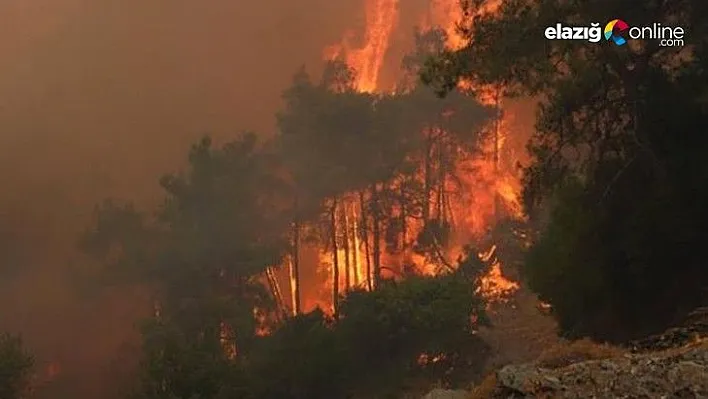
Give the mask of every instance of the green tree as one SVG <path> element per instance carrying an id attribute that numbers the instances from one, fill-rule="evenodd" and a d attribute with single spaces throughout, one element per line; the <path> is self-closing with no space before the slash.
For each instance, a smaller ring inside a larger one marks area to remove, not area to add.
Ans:
<path id="1" fill-rule="evenodd" d="M 207 137 L 192 147 L 186 172 L 165 176 L 160 182 L 165 192 L 165 200 L 152 221 L 129 206 L 108 202 L 97 209 L 96 224 L 84 237 L 83 246 L 91 254 L 106 261 L 106 269 L 114 280 L 118 268 L 124 281 L 130 278 L 155 288 L 156 315 L 144 327 L 144 380 L 139 393 L 146 398 L 210 398 L 219 394 L 227 374 L 237 376 L 237 365 L 246 359 L 260 329 L 276 323 L 279 312 L 273 296 L 263 285 L 267 269 L 280 264 L 288 248 L 289 204 L 287 200 L 288 187 L 279 176 L 273 160 L 251 134 L 215 149 Z M 238 362 L 233 361 L 234 353 L 238 353 Z"/>
<path id="2" fill-rule="evenodd" d="M 629 1 L 517 1 L 503 2 L 498 13 L 478 15 L 464 22 L 470 45 L 460 51 L 444 53 L 428 63 L 422 78 L 445 93 L 462 77 L 483 84 L 502 84 L 508 93 L 543 96 L 535 133 L 528 146 L 533 159 L 525 174 L 525 200 L 527 211 L 535 220 L 539 230 L 524 271 L 531 287 L 553 306 L 564 333 L 614 340 L 624 340 L 663 329 L 705 300 L 708 274 L 695 248 L 705 240 L 706 166 L 700 160 L 708 145 L 705 136 L 706 110 L 699 105 L 706 86 L 706 3 L 690 1 L 636 3 Z M 544 29 L 559 22 L 581 25 L 605 21 L 610 16 L 625 16 L 633 26 L 660 23 L 684 27 L 689 34 L 686 47 L 659 47 L 659 41 L 633 42 L 620 48 L 611 43 L 590 44 L 573 41 L 545 41 Z M 487 1 L 469 1 L 470 15 Z"/>
<path id="3" fill-rule="evenodd" d="M 341 306 L 342 318 L 336 329 L 345 345 L 353 349 L 349 366 L 359 382 L 355 390 L 363 397 L 398 392 L 418 382 L 457 384 L 475 379 L 480 371 L 488 352 L 484 343 L 474 335 L 474 331 L 485 319 L 483 300 L 475 293 L 476 285 L 462 275 L 453 274 L 439 277 L 410 277 L 401 282 L 384 280 L 378 290 L 372 292 L 354 291 L 349 294 Z M 377 373 L 370 373 L 372 363 L 376 365 Z M 435 357 L 436 363 L 428 362 Z"/>

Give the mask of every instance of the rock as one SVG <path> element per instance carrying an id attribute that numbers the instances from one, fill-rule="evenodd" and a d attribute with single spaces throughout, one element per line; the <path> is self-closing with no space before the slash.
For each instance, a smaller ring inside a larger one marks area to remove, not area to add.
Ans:
<path id="1" fill-rule="evenodd" d="M 466 399 L 470 397 L 470 392 L 463 390 L 452 390 L 438 389 L 434 389 L 422 398 L 425 399 Z"/>
<path id="2" fill-rule="evenodd" d="M 634 398 L 708 398 L 708 341 L 703 341 L 681 348 L 649 353 L 622 355 L 608 359 L 584 361 L 555 369 L 540 368 L 535 364 L 512 365 L 504 367 L 496 373 L 496 385 L 492 392 L 483 397 L 503 399 L 528 397 L 541 398 L 602 398 L 619 397 Z"/>
<path id="3" fill-rule="evenodd" d="M 636 353 L 648 351 L 654 351 L 680 347 L 705 337 L 708 337 L 708 307 L 702 307 L 691 312 L 683 323 L 660 334 L 655 335 L 639 340 L 633 341 L 630 345 L 630 349 Z"/>

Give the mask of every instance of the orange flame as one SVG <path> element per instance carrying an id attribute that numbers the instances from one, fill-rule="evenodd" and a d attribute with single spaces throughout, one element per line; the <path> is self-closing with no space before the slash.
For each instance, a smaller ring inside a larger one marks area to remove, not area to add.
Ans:
<path id="1" fill-rule="evenodd" d="M 396 26 L 398 18 L 398 0 L 366 0 L 366 25 L 364 43 L 363 47 L 358 48 L 353 46 L 354 31 L 348 31 L 343 42 L 325 49 L 325 58 L 329 60 L 343 58 L 350 67 L 357 71 L 356 88 L 362 92 L 373 92 L 377 89 L 379 82 L 379 77 L 390 42 L 390 37 Z"/>

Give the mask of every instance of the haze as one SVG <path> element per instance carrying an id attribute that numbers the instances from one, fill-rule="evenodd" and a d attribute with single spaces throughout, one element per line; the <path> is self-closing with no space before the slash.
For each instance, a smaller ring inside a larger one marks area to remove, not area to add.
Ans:
<path id="1" fill-rule="evenodd" d="M 77 232 L 85 227 L 94 203 L 106 197 L 134 198 L 145 202 L 156 198 L 158 176 L 179 167 L 191 142 L 207 132 L 221 139 L 244 130 L 271 133 L 281 93 L 301 64 L 316 71 L 324 46 L 340 41 L 342 31 L 364 17 L 361 0 L 265 0 L 250 2 L 232 0 L 192 1 L 182 0 L 2 0 L 0 4 L 0 245 L 0 329 L 23 334 L 43 365 L 56 360 L 60 365 L 59 374 L 67 386 L 87 385 L 85 392 L 65 391 L 84 397 L 106 397 L 109 388 L 100 389 L 100 378 L 111 366 L 106 363 L 119 352 L 136 311 L 132 292 L 87 299 L 68 284 L 67 271 L 78 267 L 72 251 Z M 94 388 L 85 382 L 96 379 Z"/>

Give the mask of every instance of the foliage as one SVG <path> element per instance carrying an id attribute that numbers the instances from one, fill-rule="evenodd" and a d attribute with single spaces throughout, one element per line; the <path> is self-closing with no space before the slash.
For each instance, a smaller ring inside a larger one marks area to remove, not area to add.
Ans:
<path id="1" fill-rule="evenodd" d="M 342 300 L 342 318 L 338 321 L 331 320 L 318 310 L 289 319 L 270 335 L 258 338 L 247 355 L 229 359 L 222 350 L 218 341 L 205 339 L 193 341 L 167 320 L 151 323 L 146 336 L 146 362 L 144 366 L 144 380 L 139 398 L 297 398 L 368 397 L 399 392 L 422 381 L 464 384 L 474 377 L 478 377 L 487 355 L 486 345 L 472 332 L 485 319 L 483 302 L 474 291 L 475 285 L 460 274 L 437 277 L 415 277 L 397 283 L 389 282 L 375 292 L 355 291 Z M 418 361 L 425 354 L 446 356 L 435 363 L 423 364 Z"/>
<path id="2" fill-rule="evenodd" d="M 255 385 L 252 397 L 265 398 L 290 397 L 294 398 L 357 397 L 368 397 L 398 392 L 421 380 L 451 384 L 468 382 L 471 375 L 479 373 L 486 357 L 486 346 L 472 333 L 478 324 L 472 320 L 484 320 L 483 303 L 474 291 L 474 284 L 459 275 L 449 275 L 441 277 L 413 277 L 397 283 L 390 281 L 374 292 L 356 291 L 349 294 L 341 303 L 341 319 L 337 321 L 329 320 L 319 311 L 293 318 L 270 336 L 262 338 L 247 365 Z M 434 364 L 420 364 L 421 354 L 446 356 Z"/>
<path id="3" fill-rule="evenodd" d="M 26 397 L 29 393 L 34 363 L 34 359 L 26 350 L 23 345 L 21 338 L 7 334 L 2 334 L 0 337 L 0 397 L 8 399 L 21 399 Z"/>
<path id="4" fill-rule="evenodd" d="M 705 134 L 707 115 L 702 102 L 706 88 L 706 5 L 701 1 L 651 2 L 640 6 L 632 1 L 569 1 L 546 0 L 538 2 L 518 0 L 503 2 L 498 13 L 479 15 L 465 22 L 470 45 L 460 51 L 444 53 L 428 63 L 421 75 L 444 94 L 462 78 L 485 84 L 503 84 L 509 94 L 541 95 L 545 100 L 541 103 L 535 132 L 528 146 L 534 161 L 526 169 L 524 198 L 527 211 L 539 230 L 524 271 L 531 287 L 551 304 L 565 334 L 620 341 L 662 330 L 707 299 L 708 275 L 700 251 L 694 251 L 706 238 L 705 212 L 707 167 L 701 160 L 708 146 Z M 656 22 L 685 28 L 687 47 L 660 47 L 658 40 L 618 47 L 611 43 L 582 43 L 575 41 L 546 41 L 542 31 L 558 22 L 579 25 L 605 21 L 608 16 L 631 16 L 631 25 L 649 25 Z M 487 1 L 476 0 L 467 2 L 471 16 Z"/>
<path id="5" fill-rule="evenodd" d="M 295 398 L 324 398 L 340 396 L 346 391 L 347 385 L 355 382 L 354 377 L 348 370 L 350 353 L 358 349 L 345 344 L 338 335 L 332 322 L 319 309 L 310 313 L 299 315 L 289 320 L 271 335 L 263 338 L 258 344 L 258 349 L 249 363 L 251 382 L 251 397 L 263 399 L 288 397 Z"/>
<path id="6" fill-rule="evenodd" d="M 134 274 L 142 274 L 152 255 L 151 247 L 158 242 L 158 235 L 151 230 L 144 215 L 130 203 L 120 203 L 114 200 L 106 200 L 94 208 L 94 223 L 89 230 L 85 231 L 79 241 L 79 247 L 83 252 L 101 263 L 103 267 L 103 280 L 112 283 L 134 279 Z"/>
<path id="7" fill-rule="evenodd" d="M 145 362 L 142 366 L 143 374 L 140 389 L 135 398 L 158 399 L 187 398 L 191 399 L 215 397 L 219 393 L 224 381 L 231 377 L 231 365 L 227 358 L 218 341 L 206 337 L 202 340 L 195 340 L 185 334 L 175 325 L 165 322 L 156 321 L 145 327 L 145 333 L 144 351 Z"/>
<path id="8" fill-rule="evenodd" d="M 472 367 L 476 372 L 484 359 L 484 344 L 472 334 L 477 325 L 475 321 L 485 320 L 483 302 L 475 293 L 476 285 L 460 275 L 452 274 L 438 277 L 410 277 L 402 282 L 387 281 L 380 289 L 370 293 L 360 291 L 351 293 L 341 305 L 342 320 L 338 328 L 349 344 L 357 349 L 354 355 L 363 368 L 361 372 L 365 373 L 371 363 L 379 365 L 382 371 L 368 377 L 369 386 L 380 387 L 389 383 L 392 390 L 400 389 L 400 383 L 412 374 L 418 378 L 424 378 L 427 365 L 419 364 L 421 354 L 432 357 L 441 356 L 437 377 L 449 383 L 454 381 L 455 375 L 443 377 L 444 373 L 471 361 L 478 368 Z"/>

